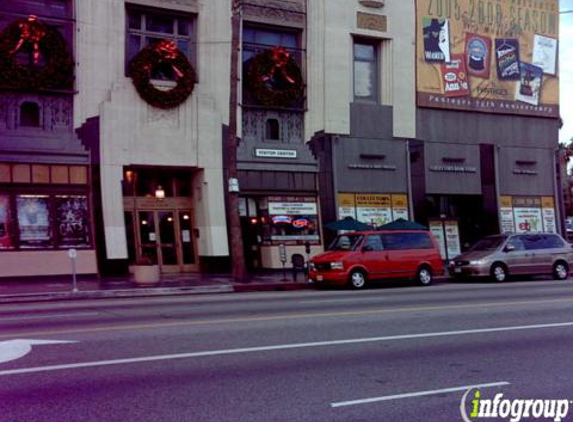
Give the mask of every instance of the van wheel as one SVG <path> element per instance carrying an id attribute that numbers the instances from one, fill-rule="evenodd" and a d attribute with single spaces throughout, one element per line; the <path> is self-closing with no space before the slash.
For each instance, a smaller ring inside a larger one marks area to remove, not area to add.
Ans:
<path id="1" fill-rule="evenodd" d="M 564 262 L 563 261 L 559 261 L 554 264 L 553 269 L 553 275 L 555 279 L 560 280 L 564 280 L 568 278 L 569 273 L 569 269 L 568 265 Z"/>
<path id="2" fill-rule="evenodd" d="M 493 265 L 490 272 L 492 279 L 497 282 L 501 282 L 506 281 L 507 277 L 507 271 L 504 265 L 498 263 Z"/>
<path id="3" fill-rule="evenodd" d="M 433 276 L 430 268 L 426 266 L 423 266 L 418 269 L 416 276 L 416 282 L 421 285 L 426 286 L 431 284 L 433 279 Z"/>
<path id="4" fill-rule="evenodd" d="M 357 290 L 362 289 L 366 286 L 366 282 L 367 282 L 365 273 L 363 271 L 359 270 L 354 270 L 350 273 L 349 278 L 349 283 L 350 287 Z"/>

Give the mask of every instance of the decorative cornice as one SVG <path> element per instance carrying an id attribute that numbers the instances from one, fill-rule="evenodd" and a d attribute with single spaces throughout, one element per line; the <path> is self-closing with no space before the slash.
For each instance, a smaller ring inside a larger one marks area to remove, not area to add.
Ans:
<path id="1" fill-rule="evenodd" d="M 184 11 L 197 12 L 199 11 L 199 0 L 129 0 L 130 3 L 154 7 L 159 7 L 163 6 L 167 8 L 171 8 Z"/>
<path id="2" fill-rule="evenodd" d="M 244 18 L 251 21 L 259 21 L 263 22 L 289 26 L 304 27 L 306 13 L 303 1 L 277 1 L 255 0 L 247 0 L 242 2 L 242 10 Z"/>
<path id="3" fill-rule="evenodd" d="M 359 3 L 365 7 L 376 8 L 382 8 L 384 5 L 384 0 L 359 0 Z"/>
<path id="4" fill-rule="evenodd" d="M 381 32 L 387 32 L 387 16 L 385 15 L 372 14 L 361 12 L 357 12 L 357 27 L 361 29 L 373 30 Z"/>

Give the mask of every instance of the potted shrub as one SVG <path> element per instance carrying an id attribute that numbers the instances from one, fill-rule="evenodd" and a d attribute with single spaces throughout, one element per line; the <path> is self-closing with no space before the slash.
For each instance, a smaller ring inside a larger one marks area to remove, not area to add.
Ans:
<path id="1" fill-rule="evenodd" d="M 159 283 L 160 279 L 160 268 L 151 258 L 147 257 L 142 257 L 137 259 L 133 266 L 133 270 L 134 282 L 137 284 L 147 285 Z"/>

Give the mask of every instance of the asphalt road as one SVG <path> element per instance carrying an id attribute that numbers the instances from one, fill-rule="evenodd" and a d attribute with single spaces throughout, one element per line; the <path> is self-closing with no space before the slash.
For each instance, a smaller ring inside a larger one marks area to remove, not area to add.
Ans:
<path id="1" fill-rule="evenodd" d="M 439 284 L 434 286 L 380 288 L 364 291 L 317 291 L 229 294 L 8 305 L 0 305 L 0 421 L 83 421 L 160 422 L 327 421 L 462 421 L 459 404 L 469 387 L 480 386 L 481 398 L 490 399 L 501 392 L 504 399 L 566 399 L 571 408 L 562 420 L 573 420 L 573 344 L 573 281 L 538 280 L 500 284 Z M 471 417 L 474 422 L 511 419 Z M 29 344 L 41 340 L 49 344 Z M 468 404 L 476 392 L 471 390 Z"/>

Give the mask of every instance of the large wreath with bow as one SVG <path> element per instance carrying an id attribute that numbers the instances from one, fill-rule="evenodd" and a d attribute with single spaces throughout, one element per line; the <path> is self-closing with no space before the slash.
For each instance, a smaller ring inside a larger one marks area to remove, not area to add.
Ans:
<path id="1" fill-rule="evenodd" d="M 37 16 L 31 15 L 26 19 L 19 19 L 8 25 L 0 35 L 0 88 L 15 89 L 31 91 L 46 89 L 73 89 L 74 67 L 73 59 L 67 48 L 66 40 L 55 27 L 38 21 Z M 32 60 L 28 63 L 19 63 L 16 56 L 20 53 L 29 54 Z"/>
<path id="2" fill-rule="evenodd" d="M 289 107 L 302 96 L 304 89 L 304 84 L 300 68 L 292 56 L 283 47 L 275 47 L 275 48 L 261 52 L 253 58 L 248 66 L 246 82 L 247 82 L 247 88 L 257 102 L 265 106 L 276 107 Z"/>
<path id="3" fill-rule="evenodd" d="M 192 65 L 187 58 L 177 47 L 173 41 L 167 40 L 162 40 L 154 44 L 148 46 L 141 50 L 130 62 L 129 71 L 133 83 L 141 98 L 149 104 L 157 108 L 168 109 L 176 107 L 183 103 L 192 93 L 196 80 L 196 75 Z M 151 83 L 152 73 L 161 65 L 166 65 L 170 67 L 176 82 L 176 86 L 168 90 L 160 90 Z"/>

